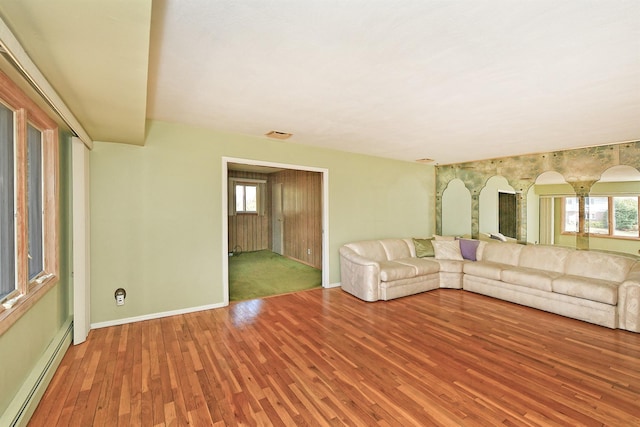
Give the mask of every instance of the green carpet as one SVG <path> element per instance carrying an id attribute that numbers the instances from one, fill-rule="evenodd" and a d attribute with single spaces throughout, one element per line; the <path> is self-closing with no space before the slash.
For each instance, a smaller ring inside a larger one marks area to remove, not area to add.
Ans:
<path id="1" fill-rule="evenodd" d="M 251 252 L 237 254 L 229 258 L 229 295 L 230 301 L 239 301 L 309 289 L 321 286 L 321 270 L 295 261 L 267 250 Z"/>

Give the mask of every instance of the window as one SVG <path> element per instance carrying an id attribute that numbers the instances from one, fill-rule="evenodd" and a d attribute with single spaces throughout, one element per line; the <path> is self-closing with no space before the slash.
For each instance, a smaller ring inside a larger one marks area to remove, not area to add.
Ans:
<path id="1" fill-rule="evenodd" d="M 640 201 L 640 197 L 612 197 L 613 217 L 613 223 L 612 232 L 613 236 L 639 238 L 640 236 L 638 226 L 638 209 Z"/>
<path id="2" fill-rule="evenodd" d="M 14 176 L 13 111 L 0 103 L 0 301 L 16 290 L 15 267 L 15 232 L 14 209 Z"/>
<path id="3" fill-rule="evenodd" d="M 28 276 L 29 280 L 33 280 L 43 273 L 44 269 L 43 226 L 43 215 L 42 148 L 42 133 L 31 125 L 27 125 L 27 206 L 28 218 L 27 222 L 28 240 L 27 255 L 28 253 Z"/>
<path id="4" fill-rule="evenodd" d="M 577 233 L 579 225 L 579 205 L 577 197 L 563 197 L 563 224 L 562 231 L 566 233 Z"/>
<path id="5" fill-rule="evenodd" d="M 58 151 L 58 126 L 5 75 L 0 72 L 0 304 L 0 334 L 36 302 L 43 293 L 57 282 L 59 273 L 58 250 L 58 199 L 57 195 L 58 179 L 57 155 Z"/>
<path id="6" fill-rule="evenodd" d="M 585 227 L 587 232 L 592 235 L 599 236 L 640 239 L 640 232 L 638 228 L 638 209 L 640 201 L 640 196 L 597 196 L 585 198 Z M 579 213 L 578 197 L 564 197 L 563 202 L 563 233 L 578 233 Z"/>
<path id="7" fill-rule="evenodd" d="M 585 197 L 585 226 L 588 233 L 592 234 L 605 235 L 609 234 L 609 197 Z"/>
<path id="8" fill-rule="evenodd" d="M 258 213 L 258 205 L 257 200 L 258 188 L 256 184 L 235 183 L 235 190 L 236 212 L 239 213 Z"/>

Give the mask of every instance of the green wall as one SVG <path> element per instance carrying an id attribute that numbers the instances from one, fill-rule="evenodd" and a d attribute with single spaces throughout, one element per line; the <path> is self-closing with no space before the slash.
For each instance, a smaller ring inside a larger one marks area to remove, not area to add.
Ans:
<path id="1" fill-rule="evenodd" d="M 71 139 L 67 133 L 60 135 L 60 214 L 61 234 L 60 238 L 61 248 L 60 258 L 61 280 L 50 290 L 8 330 L 0 336 L 0 415 L 4 414 L 16 394 L 25 383 L 28 377 L 40 374 L 34 371 L 41 366 L 40 359 L 71 315 L 72 284 L 71 273 L 72 258 L 71 243 Z"/>
<path id="2" fill-rule="evenodd" d="M 223 262 L 222 181 L 222 157 L 230 157 L 327 169 L 329 173 L 329 283 L 340 282 L 338 249 L 344 243 L 356 240 L 390 237 L 428 236 L 434 232 L 434 216 L 435 170 L 433 166 L 360 155 L 256 137 L 226 133 L 183 125 L 152 121 L 147 124 L 146 142 L 144 147 L 98 142 L 91 153 L 91 322 L 96 323 L 223 303 Z M 113 293 L 118 286 L 127 289 L 126 305 L 115 306 Z"/>

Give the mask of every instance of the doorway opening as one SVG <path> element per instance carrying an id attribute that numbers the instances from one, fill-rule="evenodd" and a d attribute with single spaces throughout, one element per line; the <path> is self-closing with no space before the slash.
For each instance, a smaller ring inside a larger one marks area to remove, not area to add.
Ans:
<path id="1" fill-rule="evenodd" d="M 316 286 L 326 286 L 328 277 L 327 236 L 328 207 L 327 203 L 328 171 L 324 169 L 235 158 L 223 158 L 223 279 L 225 304 L 233 301 L 305 289 Z"/>
<path id="2" fill-rule="evenodd" d="M 508 192 L 500 190 L 498 192 L 498 231 L 505 236 L 516 239 L 517 237 L 518 206 L 517 201 L 517 196 L 515 192 Z"/>

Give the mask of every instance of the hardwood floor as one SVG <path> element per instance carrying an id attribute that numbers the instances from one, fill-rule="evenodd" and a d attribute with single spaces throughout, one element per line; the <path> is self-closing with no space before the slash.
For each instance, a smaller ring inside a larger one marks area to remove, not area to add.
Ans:
<path id="1" fill-rule="evenodd" d="M 91 331 L 88 342 L 69 349 L 31 421 L 30 426 L 190 425 L 195 426 L 269 425 L 500 426 L 640 426 L 640 334 L 609 329 L 459 290 L 438 290 L 387 302 L 365 303 L 337 289 L 315 290 L 234 304 L 230 307 Z"/>

